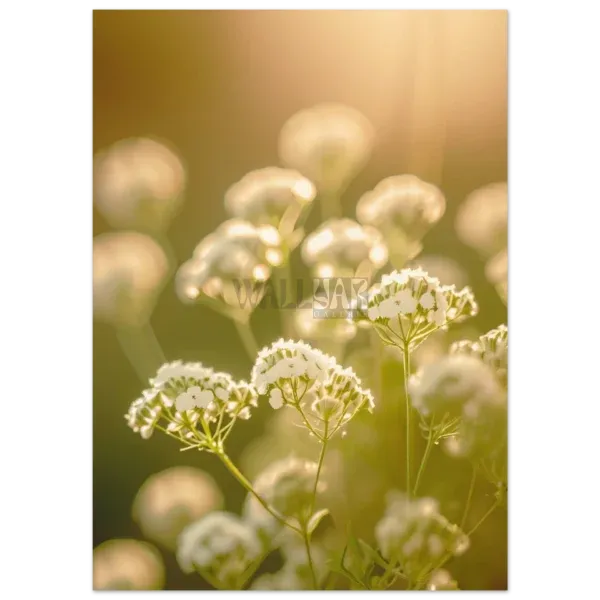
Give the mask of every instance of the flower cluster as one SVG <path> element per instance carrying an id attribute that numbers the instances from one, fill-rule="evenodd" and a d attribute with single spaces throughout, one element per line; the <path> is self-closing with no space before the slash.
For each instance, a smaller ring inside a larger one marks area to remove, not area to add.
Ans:
<path id="1" fill-rule="evenodd" d="M 177 273 L 176 282 L 176 290 L 181 300 L 187 302 L 202 300 L 216 300 L 224 302 L 226 306 L 240 308 L 240 285 L 247 281 L 252 283 L 268 281 L 273 267 L 281 265 L 285 259 L 281 237 L 277 229 L 269 225 L 256 226 L 247 221 L 232 219 L 223 223 L 212 233 L 205 237 L 195 249 L 192 258 L 182 264 Z M 253 309 L 261 298 L 257 297 L 254 302 L 246 302 L 246 308 Z"/>
<path id="2" fill-rule="evenodd" d="M 302 256 L 305 263 L 313 269 L 315 275 L 325 278 L 330 277 L 369 277 L 386 263 L 388 258 L 388 252 L 381 233 L 375 228 L 361 225 L 350 219 L 344 218 L 327 220 L 306 238 L 302 246 Z"/>
<path id="3" fill-rule="evenodd" d="M 279 141 L 279 153 L 284 164 L 299 171 L 313 181 L 321 192 L 329 193 L 339 191 L 359 171 L 370 155 L 373 142 L 373 129 L 368 120 L 356 110 L 342 105 L 324 103 L 296 113 L 285 123 L 281 131 Z"/>
<path id="4" fill-rule="evenodd" d="M 431 277 L 422 269 L 404 269 L 383 276 L 380 283 L 372 288 L 369 293 L 368 305 L 365 316 L 376 328 L 383 341 L 391 345 L 412 349 L 437 329 L 445 328 L 451 323 L 456 323 L 477 314 L 478 306 L 469 287 L 458 290 L 453 286 L 442 286 L 437 278 Z"/>
<path id="5" fill-rule="evenodd" d="M 495 288 L 498 294 L 504 303 L 507 304 L 508 294 L 508 250 L 505 248 L 488 260 L 485 266 L 485 275 L 488 280 Z"/>
<path id="6" fill-rule="evenodd" d="M 185 171 L 180 159 L 171 149 L 156 140 L 145 138 L 123 139 L 97 155 L 94 160 L 94 200 L 97 208 L 112 226 L 120 229 L 129 228 L 155 231 L 165 229 L 182 204 L 185 181 Z"/>
<path id="7" fill-rule="evenodd" d="M 270 167 L 250 172 L 228 189 L 225 195 L 225 207 L 232 216 L 248 221 L 257 226 L 264 225 L 272 225 L 279 230 L 283 238 L 287 240 L 294 230 L 297 220 L 315 198 L 316 190 L 312 182 L 303 176 L 297 171 L 275 167 Z"/>
<path id="8" fill-rule="evenodd" d="M 473 342 L 469 340 L 461 340 L 453 343 L 449 349 L 450 354 L 460 354 L 474 356 L 481 359 L 485 363 L 492 367 L 501 381 L 506 384 L 508 364 L 508 333 L 506 325 L 500 325 L 480 337 L 477 341 Z"/>
<path id="9" fill-rule="evenodd" d="M 161 366 L 154 378 L 150 380 L 152 387 L 144 391 L 141 397 L 134 401 L 125 417 L 130 427 L 147 440 L 156 428 L 160 429 L 190 445 L 196 445 L 201 449 L 218 450 L 229 434 L 236 419 L 249 419 L 252 406 L 257 406 L 257 394 L 252 386 L 243 381 L 236 382 L 228 374 L 215 371 L 198 363 L 185 363 L 178 361 Z"/>
<path id="10" fill-rule="evenodd" d="M 280 340 L 260 351 L 252 371 L 251 380 L 259 394 L 269 394 L 269 401 L 274 410 L 288 404 L 298 410 L 309 430 L 321 440 L 330 438 L 359 411 L 364 409 L 372 411 L 374 407 L 374 401 L 370 391 L 361 388 L 361 382 L 352 369 L 339 366 L 334 358 L 302 342 Z"/>
<path id="11" fill-rule="evenodd" d="M 246 577 L 246 573 L 261 556 L 262 546 L 255 530 L 236 515 L 225 512 L 217 511 L 209 514 L 185 528 L 178 540 L 177 560 L 182 570 L 187 573 L 197 571 L 209 580 L 216 580 L 224 587 L 231 589 L 239 589 L 239 585 Z"/>
<path id="12" fill-rule="evenodd" d="M 406 260 L 415 257 L 421 250 L 421 239 L 434 224 L 439 221 L 445 212 L 446 202 L 443 194 L 438 188 L 412 175 L 400 175 L 386 178 L 378 184 L 373 190 L 366 193 L 360 198 L 356 208 L 357 219 L 363 224 L 374 226 L 381 231 L 390 250 L 392 262 L 399 266 L 403 265 Z"/>
<path id="13" fill-rule="evenodd" d="M 469 547 L 469 538 L 457 525 L 452 524 L 440 514 L 438 502 L 431 498 L 411 499 L 402 492 L 392 492 L 388 494 L 386 510 L 383 517 L 375 526 L 375 536 L 380 550 L 384 558 L 393 564 L 399 564 L 407 577 L 414 581 L 425 576 L 428 567 L 447 554 L 458 556 L 464 553 Z"/>
<path id="14" fill-rule="evenodd" d="M 433 572 L 429 578 L 426 589 L 430 591 L 445 591 L 458 590 L 458 584 L 447 570 L 443 569 L 438 569 Z"/>
<path id="15" fill-rule="evenodd" d="M 256 479 L 253 485 L 255 491 L 282 516 L 295 518 L 302 524 L 308 519 L 317 475 L 318 467 L 317 463 L 292 456 L 271 463 Z M 272 518 L 260 504 L 254 496 L 250 495 L 247 500 L 246 514 L 250 516 L 250 520 L 255 523 L 266 523 L 267 515 Z M 317 487 L 317 491 L 325 490 L 325 484 L 320 481 Z M 261 512 L 267 513 L 262 519 Z"/>

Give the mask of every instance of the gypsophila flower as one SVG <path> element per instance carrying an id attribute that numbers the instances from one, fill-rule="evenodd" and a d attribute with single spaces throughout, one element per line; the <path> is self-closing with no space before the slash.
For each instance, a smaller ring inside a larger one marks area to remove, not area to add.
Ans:
<path id="1" fill-rule="evenodd" d="M 144 138 L 123 139 L 94 157 L 94 201 L 96 206 L 112 227 L 121 229 L 130 228 L 156 231 L 165 229 L 182 204 L 185 181 L 185 170 L 179 157 L 169 148 L 156 140 Z"/>
<path id="2" fill-rule="evenodd" d="M 169 274 L 169 262 L 162 248 L 150 236 L 130 231 L 105 233 L 95 237 L 93 241 L 93 305 L 94 317 L 116 326 L 142 326 L 148 321 Z"/>
<path id="3" fill-rule="evenodd" d="M 212 511 L 220 509 L 223 504 L 223 495 L 212 477 L 202 470 L 185 466 L 178 466 L 161 471 L 150 476 L 143 484 L 136 495 L 132 509 L 133 520 L 138 524 L 145 538 L 159 543 L 170 550 L 175 550 L 177 537 L 186 526 Z"/>
<path id="4" fill-rule="evenodd" d="M 361 382 L 352 369 L 344 369 L 337 364 L 335 358 L 325 354 L 303 342 L 287 341 L 281 339 L 260 351 L 252 371 L 251 382 L 256 388 L 259 394 L 268 395 L 271 406 L 276 409 L 286 405 L 295 408 L 300 414 L 306 427 L 321 440 L 330 438 L 358 412 L 364 409 L 373 411 L 374 401 L 370 391 L 361 388 Z"/>
<path id="5" fill-rule="evenodd" d="M 256 478 L 253 486 L 256 492 L 271 506 L 282 515 L 295 518 L 304 523 L 309 515 L 318 468 L 317 463 L 292 456 L 273 463 Z M 325 488 L 325 484 L 320 480 L 316 492 L 322 492 Z M 249 502 L 259 502 L 253 497 L 249 497 Z"/>
<path id="6" fill-rule="evenodd" d="M 469 340 L 461 340 L 453 343 L 449 349 L 450 354 L 463 354 L 477 357 L 494 369 L 499 379 L 506 385 L 508 365 L 508 345 L 507 338 L 508 334 L 506 325 L 501 325 L 479 337 L 478 341 L 472 342 Z"/>
<path id="7" fill-rule="evenodd" d="M 457 234 L 461 241 L 476 250 L 482 255 L 488 258 L 507 246 L 508 211 L 508 191 L 506 182 L 489 184 L 474 191 L 461 203 L 456 213 L 455 226 Z"/>
<path id="8" fill-rule="evenodd" d="M 410 499 L 406 494 L 399 492 L 389 492 L 387 499 L 387 506 L 383 517 L 375 526 L 375 537 L 383 557 L 392 564 L 399 564 L 409 580 L 419 578 L 426 574 L 426 570 L 446 554 L 458 556 L 464 553 L 469 547 L 469 538 L 457 525 L 452 524 L 440 514 L 438 502 L 431 498 Z"/>
<path id="9" fill-rule="evenodd" d="M 492 369 L 476 357 L 456 354 L 444 357 L 440 360 L 427 365 L 409 379 L 409 392 L 413 406 L 424 416 L 429 416 L 435 413 L 441 416 L 447 413 L 452 416 L 475 415 L 481 407 L 501 402 L 503 391 Z"/>
<path id="10" fill-rule="evenodd" d="M 93 552 L 93 590 L 158 590 L 163 588 L 165 577 L 165 567 L 161 556 L 157 549 L 149 543 L 130 539 L 112 539 L 104 542 L 95 548 Z"/>
<path id="11" fill-rule="evenodd" d="M 254 530 L 236 515 L 230 513 L 218 511 L 209 514 L 185 528 L 178 540 L 177 560 L 181 569 L 186 573 L 197 571 L 207 574 L 221 583 L 225 588 L 236 589 L 248 568 L 261 557 L 262 546 Z"/>
<path id="12" fill-rule="evenodd" d="M 228 374 L 215 371 L 198 363 L 186 363 L 176 361 L 162 366 L 150 381 L 152 388 L 144 391 L 142 397 L 133 402 L 126 417 L 129 426 L 146 440 L 158 428 L 179 439 L 188 445 L 196 445 L 200 449 L 218 451 L 229 434 L 236 420 L 250 418 L 251 407 L 257 406 L 257 395 L 254 387 L 243 381 L 236 382 Z"/>
<path id="13" fill-rule="evenodd" d="M 388 252 L 381 233 L 375 228 L 361 225 L 350 219 L 331 219 L 324 222 L 304 240 L 302 247 L 302 257 L 304 261 L 313 271 L 315 275 L 325 278 L 334 277 L 369 277 L 387 262 Z"/>
<path id="14" fill-rule="evenodd" d="M 412 350 L 432 333 L 440 328 L 445 329 L 452 323 L 457 323 L 477 314 L 478 308 L 470 288 L 466 287 L 457 291 L 454 286 L 442 286 L 437 278 L 431 277 L 422 269 L 402 269 L 382 276 L 380 283 L 372 287 L 369 293 L 368 306 L 359 317 L 372 323 L 385 343 Z"/>
<path id="15" fill-rule="evenodd" d="M 376 227 L 383 233 L 385 241 L 389 249 L 392 262 L 395 266 L 401 267 L 407 259 L 413 258 L 421 249 L 421 240 L 425 234 L 444 215 L 446 203 L 444 196 L 438 188 L 412 175 L 401 175 L 385 178 L 373 190 L 365 193 L 360 199 L 355 210 L 359 223 Z"/>
<path id="16" fill-rule="evenodd" d="M 250 172 L 228 189 L 225 195 L 225 207 L 232 216 L 248 221 L 255 225 L 271 225 L 277 228 L 284 239 L 288 240 L 295 228 L 296 222 L 315 198 L 316 190 L 312 182 L 298 172 L 293 170 L 276 167 L 269 167 Z"/>
<path id="17" fill-rule="evenodd" d="M 458 590 L 458 584 L 447 570 L 443 569 L 438 569 L 431 573 L 428 581 L 426 589 L 430 591 L 441 591 Z"/>
<path id="18" fill-rule="evenodd" d="M 340 191 L 367 161 L 373 145 L 373 129 L 368 120 L 356 110 L 343 105 L 324 103 L 296 113 L 284 124 L 279 137 L 279 154 L 284 164 L 299 171 L 315 183 L 319 191 L 327 193 Z"/>
<path id="19" fill-rule="evenodd" d="M 226 306 L 248 311 L 254 309 L 264 293 L 264 289 L 255 288 L 256 297 L 243 303 L 240 293 L 247 291 L 239 287 L 247 283 L 254 284 L 266 282 L 270 278 L 273 267 L 281 265 L 286 259 L 280 234 L 276 228 L 270 225 L 255 226 L 247 221 L 232 219 L 221 224 L 215 231 L 204 238 L 195 248 L 192 258 L 181 265 L 176 275 L 176 291 L 182 301 L 187 302 L 206 300 L 218 300 Z"/>

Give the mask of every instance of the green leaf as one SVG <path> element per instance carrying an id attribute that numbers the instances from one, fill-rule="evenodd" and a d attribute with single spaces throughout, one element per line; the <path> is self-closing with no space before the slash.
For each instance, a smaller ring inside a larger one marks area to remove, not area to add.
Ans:
<path id="1" fill-rule="evenodd" d="M 307 532 L 310 537 L 318 526 L 322 519 L 331 513 L 328 509 L 322 509 L 313 514 L 310 518 L 307 524 Z"/>
<path id="2" fill-rule="evenodd" d="M 367 543 L 359 539 L 358 541 L 364 553 L 376 564 L 386 570 L 390 568 L 390 566 L 381 556 L 378 551 L 373 548 Z"/>

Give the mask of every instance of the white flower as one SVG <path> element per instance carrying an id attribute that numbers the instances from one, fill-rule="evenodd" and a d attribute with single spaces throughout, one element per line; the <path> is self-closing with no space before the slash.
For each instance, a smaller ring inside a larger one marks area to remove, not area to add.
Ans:
<path id="1" fill-rule="evenodd" d="M 375 527 L 375 537 L 383 557 L 393 564 L 399 564 L 408 577 L 422 575 L 422 570 L 430 566 L 445 553 L 458 556 L 465 552 L 470 544 L 467 535 L 440 514 L 438 503 L 431 498 L 410 499 L 404 493 L 393 492 L 388 495 L 385 514 Z"/>
<path id="2" fill-rule="evenodd" d="M 293 170 L 276 167 L 269 167 L 250 172 L 228 189 L 225 195 L 225 207 L 232 216 L 248 221 L 255 225 L 273 225 L 286 237 L 293 232 L 297 220 L 314 199 L 316 194 L 316 190 L 312 182 L 298 172 Z"/>
<path id="3" fill-rule="evenodd" d="M 302 259 L 310 267 L 317 276 L 322 278 L 362 276 L 368 277 L 387 262 L 388 252 L 380 232 L 372 227 L 362 226 L 348 218 L 326 220 L 313 232 L 305 238 L 302 247 Z"/>
<path id="4" fill-rule="evenodd" d="M 93 550 L 93 590 L 158 590 L 164 588 L 165 568 L 161 555 L 152 544 L 131 539 L 114 539 L 103 542 Z"/>
<path id="5" fill-rule="evenodd" d="M 303 342 L 286 341 L 281 339 L 260 351 L 252 371 L 252 382 L 260 394 L 269 394 L 269 403 L 275 410 L 284 405 L 292 406 L 304 416 L 303 422 L 310 432 L 323 440 L 331 437 L 360 410 L 373 411 L 374 401 L 370 391 L 362 388 L 361 382 L 352 369 L 344 369 L 337 365 L 335 358 L 325 354 Z M 336 405 L 336 410 L 331 409 L 332 403 Z"/>
<path id="6" fill-rule="evenodd" d="M 438 188 L 421 180 L 414 175 L 401 175 L 385 178 L 373 190 L 366 193 L 360 198 L 356 208 L 357 219 L 363 224 L 376 227 L 383 233 L 385 241 L 390 249 L 391 261 L 399 267 L 409 258 L 417 255 L 421 248 L 420 241 L 433 225 L 440 220 L 445 211 L 446 204 L 444 196 Z"/>
<path id="7" fill-rule="evenodd" d="M 213 399 L 213 394 L 207 390 L 203 390 L 197 386 L 191 386 L 187 391 L 180 394 L 176 397 L 175 405 L 178 411 L 181 412 L 195 408 L 207 408 L 210 403 Z"/>
<path id="8" fill-rule="evenodd" d="M 270 278 L 273 267 L 281 265 L 286 259 L 281 237 L 277 229 L 269 225 L 255 226 L 251 223 L 237 219 L 231 219 L 221 224 L 215 231 L 204 238 L 195 248 L 191 259 L 187 260 L 179 269 L 176 276 L 176 292 L 183 302 L 197 302 L 207 297 L 221 302 L 230 307 L 250 312 L 257 306 L 264 294 L 264 283 Z"/>
<path id="9" fill-rule="evenodd" d="M 476 190 L 469 195 L 459 207 L 456 215 L 455 224 L 456 232 L 461 241 L 479 252 L 482 256 L 489 257 L 507 247 L 508 208 L 508 193 L 507 184 L 504 182 L 491 184 Z"/>
<path id="10" fill-rule="evenodd" d="M 299 171 L 314 182 L 320 191 L 336 191 L 346 184 L 358 171 L 369 157 L 373 142 L 373 128 L 365 117 L 353 108 L 337 104 L 320 104 L 294 114 L 283 126 L 279 139 L 279 154 L 284 164 Z"/>
<path id="11" fill-rule="evenodd" d="M 136 495 L 132 509 L 133 519 L 139 526 L 145 538 L 158 543 L 170 550 L 175 550 L 177 537 L 187 525 L 214 510 L 220 509 L 223 503 L 223 496 L 216 483 L 208 473 L 192 467 L 178 466 L 161 471 L 150 476 L 143 484 Z"/>
<path id="12" fill-rule="evenodd" d="M 222 443 L 221 434 L 231 420 L 249 418 L 251 407 L 257 406 L 257 394 L 255 388 L 243 381 L 236 382 L 228 374 L 215 371 L 198 363 L 186 363 L 177 361 L 161 366 L 155 377 L 149 380 L 153 387 L 143 392 L 142 397 L 133 402 L 126 417 L 129 426 L 147 439 L 159 424 L 170 433 L 175 434 L 183 441 L 187 443 L 193 440 L 202 447 L 212 451 Z M 203 421 L 203 427 L 197 431 L 196 426 L 201 417 Z M 211 429 L 210 437 L 205 430 L 207 424 Z"/>
<path id="13" fill-rule="evenodd" d="M 156 231 L 165 229 L 182 204 L 185 181 L 185 171 L 180 159 L 172 150 L 162 143 L 151 139 L 141 138 L 123 139 L 94 157 L 94 201 L 96 206 L 114 229 L 140 229 Z"/>
<path id="14" fill-rule="evenodd" d="M 367 308 L 359 319 L 367 319 L 375 326 L 378 333 L 385 342 L 403 349 L 407 346 L 411 349 L 415 348 L 437 329 L 446 327 L 451 323 L 456 323 L 476 314 L 479 309 L 469 287 L 458 291 L 452 286 L 442 286 L 437 278 L 431 277 L 422 269 L 402 269 L 382 276 L 380 283 L 373 286 L 369 292 Z"/>
<path id="15" fill-rule="evenodd" d="M 235 584 L 253 562 L 259 558 L 262 550 L 261 544 L 254 530 L 234 514 L 217 511 L 209 514 L 185 528 L 178 540 L 177 555 L 177 560 L 181 568 L 186 574 L 198 570 L 209 573 L 221 582 L 227 585 Z"/>
<path id="16" fill-rule="evenodd" d="M 457 582 L 453 579 L 450 573 L 444 569 L 438 569 L 433 571 L 428 581 L 427 590 L 433 591 L 444 590 L 458 590 Z"/>
<path id="17" fill-rule="evenodd" d="M 135 232 L 111 232 L 96 236 L 93 241 L 93 311 L 96 318 L 117 326 L 139 326 L 147 322 L 169 274 L 169 262 L 163 250 L 151 237 Z"/>

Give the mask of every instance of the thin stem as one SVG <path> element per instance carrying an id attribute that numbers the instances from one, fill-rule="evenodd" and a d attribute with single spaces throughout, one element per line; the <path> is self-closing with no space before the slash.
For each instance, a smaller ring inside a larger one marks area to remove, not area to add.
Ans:
<path id="1" fill-rule="evenodd" d="M 144 384 L 154 375 L 159 367 L 166 362 L 164 354 L 150 324 L 147 323 L 139 327 L 120 327 L 116 329 L 116 335 L 120 345 L 124 353 L 140 379 Z"/>
<path id="2" fill-rule="evenodd" d="M 480 526 L 494 511 L 497 507 L 498 505 L 498 501 L 495 501 L 494 503 L 483 516 L 476 524 L 468 533 L 469 536 L 473 534 Z"/>
<path id="3" fill-rule="evenodd" d="M 406 413 L 406 487 L 407 493 L 410 497 L 411 491 L 411 476 L 410 478 L 411 456 L 411 424 L 410 419 L 411 407 L 408 388 L 408 380 L 410 373 L 410 357 L 408 344 L 405 344 L 403 350 L 404 387 L 405 391 Z"/>
<path id="4" fill-rule="evenodd" d="M 251 361 L 254 361 L 259 350 L 258 345 L 253 334 L 250 324 L 247 322 L 243 323 L 236 319 L 232 319 L 244 347 Z"/>
<path id="5" fill-rule="evenodd" d="M 319 590 L 318 582 L 311 553 L 309 536 L 306 527 L 305 523 L 302 528 L 302 535 L 306 551 L 308 563 L 310 569 L 312 580 L 314 590 Z"/>
<path id="6" fill-rule="evenodd" d="M 317 465 L 317 469 L 314 486 L 313 490 L 311 503 L 309 515 L 313 514 L 315 505 L 319 479 L 325 456 L 327 444 L 327 435 L 328 421 L 325 421 L 324 430 L 324 434 L 319 457 Z"/>
<path id="7" fill-rule="evenodd" d="M 293 525 L 271 507 L 254 489 L 251 484 L 247 479 L 237 468 L 228 456 L 222 452 L 216 452 L 217 455 L 221 460 L 229 471 L 248 492 L 253 495 L 268 512 L 282 524 L 302 535 L 304 535 L 302 529 Z"/>
<path id="8" fill-rule="evenodd" d="M 422 475 L 423 474 L 432 449 L 434 445 L 434 437 L 433 418 L 430 426 L 429 433 L 425 450 L 419 467 L 413 491 L 413 496 L 415 496 L 418 490 L 419 485 Z"/>
<path id="9" fill-rule="evenodd" d="M 474 465 L 473 469 L 469 489 L 465 506 L 460 524 L 460 528 L 464 529 L 470 508 L 476 480 L 477 476 L 477 467 Z"/>

